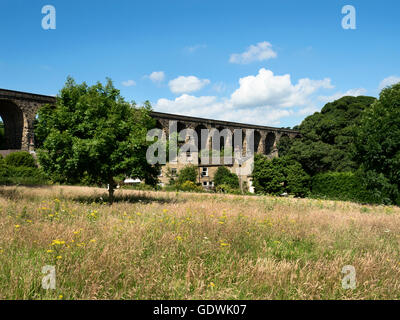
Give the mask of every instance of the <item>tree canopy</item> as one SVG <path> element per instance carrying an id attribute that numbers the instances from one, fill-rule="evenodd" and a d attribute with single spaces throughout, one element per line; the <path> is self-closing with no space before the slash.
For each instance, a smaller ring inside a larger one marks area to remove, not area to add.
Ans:
<path id="1" fill-rule="evenodd" d="M 302 168 L 301 164 L 291 158 L 286 156 L 277 158 L 270 159 L 263 155 L 257 154 L 255 155 L 253 176 L 254 186 L 257 193 L 266 194 L 279 195 L 285 192 L 291 194 L 298 196 L 305 196 L 309 191 L 310 177 Z"/>
<path id="2" fill-rule="evenodd" d="M 84 179 L 98 185 L 109 184 L 109 201 L 113 201 L 116 178 L 128 176 L 134 178 L 144 179 L 148 184 L 156 184 L 159 168 L 149 165 L 146 159 L 146 151 L 149 144 L 146 140 L 147 131 L 155 126 L 154 122 L 149 113 L 151 106 L 147 101 L 143 107 L 137 107 L 135 103 L 131 104 L 125 101 L 109 78 L 104 86 L 101 82 L 89 87 L 86 83 L 77 84 L 72 78 L 68 78 L 63 89 L 58 94 L 55 107 L 48 105 L 39 110 L 35 131 L 38 147 L 38 157 L 41 165 L 46 173 L 55 181 L 65 183 L 78 183 Z"/>
<path id="3" fill-rule="evenodd" d="M 369 108 L 376 99 L 372 97 L 361 96 L 357 97 L 353 97 L 347 96 L 325 105 L 322 110 L 306 118 L 297 129 L 302 133 L 302 137 L 291 142 L 284 140 L 278 144 L 278 150 L 280 155 L 287 155 L 300 162 L 309 175 L 314 175 L 322 172 L 333 171 L 348 171 L 355 170 L 358 165 L 353 159 L 353 153 L 354 131 L 360 123 L 361 115 L 363 111 Z"/>
<path id="4" fill-rule="evenodd" d="M 220 186 L 225 185 L 232 189 L 239 189 L 239 180 L 238 176 L 234 173 L 231 172 L 227 167 L 223 166 L 220 167 L 219 166 L 214 176 L 214 184 L 216 187 Z"/>
<path id="5" fill-rule="evenodd" d="M 368 188 L 375 193 L 377 197 L 385 197 L 393 203 L 400 204 L 400 196 L 399 192 L 400 188 L 400 83 L 384 89 L 380 94 L 379 100 L 373 103 L 371 107 L 364 112 L 361 123 L 356 131 L 355 146 L 355 159 L 364 171 Z"/>

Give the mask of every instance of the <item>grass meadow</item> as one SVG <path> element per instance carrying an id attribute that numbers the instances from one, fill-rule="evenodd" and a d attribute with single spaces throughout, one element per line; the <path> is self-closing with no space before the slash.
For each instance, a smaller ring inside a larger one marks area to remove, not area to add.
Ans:
<path id="1" fill-rule="evenodd" d="M 346 202 L 285 198 L 204 194 L 151 192 L 120 190 L 116 192 L 117 202 L 110 206 L 104 202 L 105 190 L 82 187 L 51 186 L 34 188 L 22 187 L 0 187 L 0 299 L 400 299 L 400 207 L 367 206 Z M 42 268 L 46 265 L 56 266 L 56 290 L 42 289 Z M 342 288 L 342 268 L 347 265 L 355 266 L 356 273 L 356 286 L 355 290 Z"/>

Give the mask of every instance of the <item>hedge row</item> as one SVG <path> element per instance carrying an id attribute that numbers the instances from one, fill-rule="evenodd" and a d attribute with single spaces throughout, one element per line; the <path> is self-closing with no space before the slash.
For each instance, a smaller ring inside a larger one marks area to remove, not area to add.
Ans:
<path id="1" fill-rule="evenodd" d="M 384 193 L 380 192 L 376 189 L 370 188 L 367 183 L 363 172 L 359 170 L 356 172 L 329 172 L 315 175 L 312 179 L 311 188 L 311 196 L 336 200 L 351 201 L 355 202 L 375 204 L 390 204 L 390 203 Z"/>
<path id="2" fill-rule="evenodd" d="M 4 159 L 0 155 L 0 185 L 13 185 L 17 184 L 30 185 L 38 185 L 47 184 L 48 181 L 42 171 L 36 166 L 35 159 L 27 152 L 16 152 L 9 155 Z"/>

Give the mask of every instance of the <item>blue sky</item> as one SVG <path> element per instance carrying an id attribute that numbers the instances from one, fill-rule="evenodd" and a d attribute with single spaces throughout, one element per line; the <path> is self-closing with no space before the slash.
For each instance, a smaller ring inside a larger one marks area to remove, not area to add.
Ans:
<path id="1" fill-rule="evenodd" d="M 299 0 L 274 1 L 176 0 L 144 1 L 122 0 L 115 1 L 37 0 L 2 0 L 0 6 L 0 25 L 2 37 L 0 55 L 0 88 L 55 95 L 63 85 L 67 76 L 92 84 L 110 77 L 126 99 L 140 103 L 150 99 L 155 110 L 159 111 L 242 122 L 286 127 L 298 124 L 308 115 L 321 108 L 325 103 L 346 94 L 378 96 L 380 87 L 400 80 L 399 60 L 400 2 L 396 0 L 371 1 Z M 41 26 L 43 15 L 40 11 L 44 5 L 53 5 L 56 10 L 56 30 L 43 30 Z M 356 8 L 356 30 L 342 29 L 342 8 L 346 4 Z"/>

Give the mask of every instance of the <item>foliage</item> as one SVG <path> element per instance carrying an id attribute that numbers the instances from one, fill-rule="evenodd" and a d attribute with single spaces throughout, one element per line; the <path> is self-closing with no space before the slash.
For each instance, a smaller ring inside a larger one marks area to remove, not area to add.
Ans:
<path id="1" fill-rule="evenodd" d="M 279 141 L 277 145 L 278 151 L 280 157 L 288 155 L 289 151 L 293 144 L 293 141 L 289 136 L 285 135 L 279 139 Z"/>
<path id="2" fill-rule="evenodd" d="M 232 189 L 239 189 L 239 180 L 238 176 L 234 173 L 231 172 L 227 167 L 223 166 L 220 167 L 219 166 L 214 176 L 214 184 L 217 189 L 218 189 L 218 187 L 224 186 L 223 190 Z"/>
<path id="3" fill-rule="evenodd" d="M 150 143 L 146 141 L 147 131 L 155 126 L 154 122 L 149 113 L 151 106 L 147 101 L 143 107 L 139 108 L 125 101 L 109 78 L 105 85 L 98 83 L 90 87 L 85 83 L 77 84 L 72 78 L 68 78 L 63 89 L 59 93 L 55 107 L 47 106 L 40 109 L 35 131 L 38 145 L 41 147 L 38 153 L 39 160 L 45 171 L 55 181 L 65 183 L 79 183 L 84 176 L 87 181 L 100 185 L 109 184 L 109 200 L 113 202 L 113 193 L 116 185 L 115 178 L 122 175 L 145 180 L 147 184 L 156 185 L 159 170 L 157 166 L 151 166 L 146 159 L 146 151 Z"/>
<path id="4" fill-rule="evenodd" d="M 188 181 L 189 181 L 195 184 L 197 182 L 198 174 L 198 169 L 196 166 L 192 165 L 188 165 L 179 171 L 177 180 L 176 181 L 177 184 L 180 185 Z"/>
<path id="5" fill-rule="evenodd" d="M 288 157 L 273 158 L 272 160 L 262 155 L 256 154 L 255 157 L 253 175 L 253 180 L 256 193 L 277 195 L 281 195 L 285 192 L 289 194 L 293 194 L 297 196 L 306 196 L 309 192 L 310 177 L 302 168 L 301 164 Z"/>
<path id="6" fill-rule="evenodd" d="M 17 151 L 19 152 L 15 152 L 8 154 L 5 158 L 5 163 L 9 166 L 20 167 L 24 167 L 35 168 L 36 166 L 36 162 L 34 158 L 29 152 L 23 151 Z"/>
<path id="7" fill-rule="evenodd" d="M 48 180 L 42 170 L 38 168 L 34 167 L 35 168 L 29 167 L 18 167 L 6 165 L 4 161 L 0 160 L 0 185 L 41 185 L 48 184 Z"/>
<path id="8" fill-rule="evenodd" d="M 363 114 L 361 123 L 356 132 L 355 147 L 355 159 L 365 173 L 365 178 L 367 182 L 367 188 L 372 192 L 380 194 L 380 198 L 387 198 L 393 203 L 400 204 L 400 83 L 386 88 L 382 91 L 378 100 L 367 110 Z"/>
<path id="9" fill-rule="evenodd" d="M 375 177 L 375 190 L 367 189 L 368 182 L 372 177 L 367 178 L 368 174 L 367 174 L 361 170 L 357 170 L 356 172 L 331 172 L 319 174 L 313 177 L 312 180 L 311 192 L 312 196 L 338 200 L 375 204 L 390 203 L 390 199 L 386 198 L 382 191 L 389 186 L 381 177 Z"/>
<path id="10" fill-rule="evenodd" d="M 376 99 L 372 97 L 358 96 L 360 97 L 344 97 L 331 103 L 326 104 L 320 112 L 317 112 L 305 119 L 297 129 L 301 132 L 303 138 L 293 140 L 292 145 L 287 141 L 278 144 L 278 150 L 281 155 L 288 155 L 300 163 L 307 173 L 313 176 L 318 173 L 332 171 L 351 171 L 359 168 L 352 155 L 355 128 L 360 124 L 362 112 L 370 107 Z"/>
<path id="11" fill-rule="evenodd" d="M 196 185 L 193 181 L 186 181 L 181 184 L 178 185 L 177 189 L 182 191 L 191 192 L 204 192 L 204 189 L 200 186 Z"/>
<path id="12" fill-rule="evenodd" d="M 3 158 L 1 154 L 0 157 L 0 177 L 2 177 L 6 176 L 7 168 L 4 158 Z"/>
<path id="13" fill-rule="evenodd" d="M 224 184 L 221 184 L 216 187 L 216 191 L 220 193 L 225 193 L 234 194 L 238 195 L 241 194 L 241 190 L 237 187 L 234 187 L 233 189 L 232 185 L 223 183 Z"/>
<path id="14" fill-rule="evenodd" d="M 16 152 L 7 156 L 5 159 L 0 155 L 0 185 L 39 185 L 48 184 L 48 180 L 42 170 L 36 167 L 34 158 L 30 154 L 26 152 Z"/>

